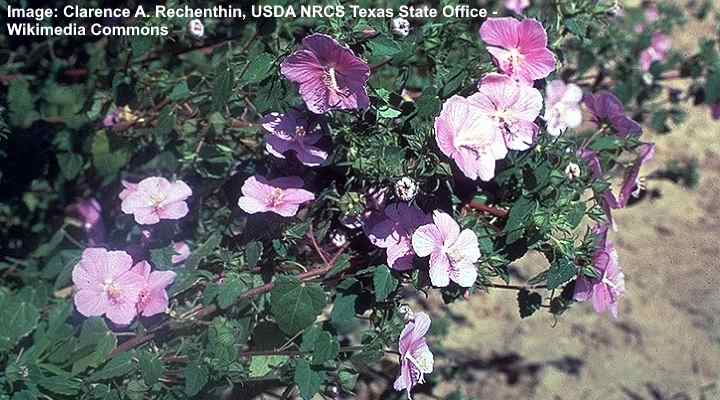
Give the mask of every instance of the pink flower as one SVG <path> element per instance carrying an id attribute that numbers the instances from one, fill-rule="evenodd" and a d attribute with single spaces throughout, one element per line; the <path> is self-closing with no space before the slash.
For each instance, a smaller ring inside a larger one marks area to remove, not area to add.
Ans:
<path id="1" fill-rule="evenodd" d="M 156 224 L 162 219 L 176 220 L 185 216 L 189 210 L 185 200 L 192 195 L 192 190 L 184 182 L 179 180 L 172 183 L 162 177 L 148 177 L 138 183 L 136 188 L 128 193 L 126 188 L 120 195 L 122 200 L 121 207 L 122 211 L 127 214 L 133 214 L 135 221 L 139 224 Z"/>
<path id="2" fill-rule="evenodd" d="M 715 120 L 720 120 L 720 102 L 711 105 L 711 117 Z"/>
<path id="3" fill-rule="evenodd" d="M 468 101 L 479 107 L 483 114 L 491 119 L 503 137 L 507 148 L 514 150 L 526 150 L 532 146 L 540 128 L 533 121 L 538 117 L 543 104 L 542 96 L 538 90 L 530 86 L 517 83 L 505 75 L 493 73 L 485 76 L 480 83 L 478 92 L 468 97 Z"/>
<path id="4" fill-rule="evenodd" d="M 367 235 L 369 239 L 375 246 L 387 249 L 387 264 L 392 268 L 401 271 L 412 269 L 412 263 L 415 257 L 412 247 L 411 237 L 413 232 L 421 225 L 428 222 L 428 218 L 423 211 L 416 207 L 403 203 L 395 203 L 387 206 L 384 210 L 385 219 L 372 225 Z"/>
<path id="5" fill-rule="evenodd" d="M 444 102 L 440 115 L 435 120 L 435 129 L 436 141 L 440 150 L 447 156 L 453 159 L 464 175 L 473 180 L 479 178 L 484 181 L 489 181 L 494 177 L 496 160 L 503 159 L 507 154 L 507 149 L 501 133 L 496 128 L 495 123 L 483 113 L 476 104 L 463 97 L 455 95 Z"/>
<path id="6" fill-rule="evenodd" d="M 78 311 L 85 316 L 100 316 L 104 315 L 114 323 L 124 325 L 129 324 L 137 314 L 136 305 L 140 293 L 145 283 L 141 276 L 131 272 L 132 262 L 130 255 L 123 251 L 108 251 L 103 248 L 88 248 L 83 252 L 80 262 L 73 268 L 72 277 L 76 292 L 74 296 L 74 302 Z"/>
<path id="7" fill-rule="evenodd" d="M 488 18 L 482 25 L 479 32 L 482 39 L 487 45 L 488 50 L 495 60 L 501 71 L 517 80 L 523 81 L 531 85 L 534 80 L 545 78 L 555 70 L 556 64 L 555 56 L 547 47 L 547 35 L 541 23 L 533 19 L 526 19 L 521 21 L 508 17 L 503 18 Z"/>
<path id="8" fill-rule="evenodd" d="M 169 271 L 151 271 L 150 264 L 146 261 L 140 261 L 130 271 L 143 279 L 143 285 L 138 295 L 137 302 L 137 313 L 147 317 L 166 312 L 168 308 L 169 299 L 166 288 L 172 284 L 176 276 L 175 272 Z"/>
<path id="9" fill-rule="evenodd" d="M 332 37 L 322 34 L 314 34 L 304 38 L 302 42 L 303 47 L 286 58 L 281 65 L 281 72 L 286 78 L 299 84 L 299 91 L 309 110 L 316 114 L 320 114 L 333 110 L 366 109 L 370 104 L 366 89 L 366 85 L 370 75 L 370 69 L 367 63 L 355 55 L 349 48 L 342 46 Z"/>
<path id="10" fill-rule="evenodd" d="M 434 361 L 433 355 L 428 346 L 425 337 L 429 329 L 431 322 L 429 316 L 423 312 L 415 314 L 414 319 L 406 324 L 399 338 L 400 368 L 400 374 L 394 383 L 394 389 L 398 391 L 406 390 L 408 398 L 411 399 L 411 392 L 414 386 L 424 383 L 424 374 L 432 373 Z"/>
<path id="11" fill-rule="evenodd" d="M 121 201 L 126 199 L 129 195 L 137 191 L 138 184 L 125 181 L 126 180 L 121 180 L 121 183 L 123 187 L 123 189 L 118 196 L 119 197 Z"/>
<path id="12" fill-rule="evenodd" d="M 171 257 L 171 263 L 176 264 L 181 263 L 189 257 L 191 253 L 190 248 L 186 242 L 174 242 L 173 245 L 176 254 Z"/>
<path id="13" fill-rule="evenodd" d="M 618 199 L 616 204 L 617 208 L 624 208 L 632 197 L 638 197 L 641 189 L 639 175 L 641 167 L 648 161 L 654 157 L 655 151 L 655 145 L 651 143 L 643 143 L 640 147 L 640 153 L 637 159 L 630 168 L 627 169 L 626 172 Z"/>
<path id="14" fill-rule="evenodd" d="M 620 297 L 624 296 L 625 290 L 624 275 L 620 267 L 616 250 L 612 242 L 607 238 L 608 230 L 608 225 L 601 225 L 596 228 L 594 232 L 597 236 L 599 241 L 597 249 L 593 257 L 593 265 L 600 276 L 599 278 L 590 278 L 583 275 L 578 276 L 575 284 L 574 299 L 581 302 L 589 300 L 591 301 L 596 312 L 601 314 L 609 310 L 616 319 L 618 316 L 618 305 Z"/>
<path id="15" fill-rule="evenodd" d="M 514 12 L 517 14 L 522 14 L 525 9 L 530 6 L 530 0 L 505 0 L 504 4 L 505 8 Z"/>
<path id="16" fill-rule="evenodd" d="M 580 105 L 583 97 L 583 93 L 579 86 L 571 83 L 567 84 L 560 80 L 555 80 L 548 83 L 546 87 L 546 106 L 543 118 L 547 123 L 547 130 L 552 136 L 557 136 L 564 132 L 568 127 L 575 128 L 579 126 L 582 122 L 582 113 Z"/>
<path id="17" fill-rule="evenodd" d="M 594 95 L 590 94 L 585 95 L 583 101 L 592 115 L 592 121 L 599 127 L 608 122 L 613 127 L 618 135 L 622 137 L 633 136 L 638 136 L 642 134 L 642 127 L 635 121 L 625 115 L 624 105 L 620 101 L 613 93 L 606 91 L 601 91 Z"/>
<path id="18" fill-rule="evenodd" d="M 71 207 L 80 217 L 83 225 L 83 229 L 87 232 L 88 241 L 90 245 L 95 245 L 104 241 L 105 239 L 106 232 L 102 218 L 102 208 L 98 201 L 94 198 L 80 199 L 73 205 Z"/>
<path id="19" fill-rule="evenodd" d="M 239 198 L 238 203 L 239 207 L 244 211 L 250 214 L 262 212 L 272 212 L 285 217 L 293 217 L 298 211 L 300 205 L 316 199 L 313 193 L 303 189 L 304 181 L 299 177 L 284 177 L 268 180 L 261 176 L 257 175 L 249 178 L 243 183 L 242 190 L 243 196 Z"/>
<path id="20" fill-rule="evenodd" d="M 412 236 L 412 246 L 418 256 L 423 257 L 430 255 L 430 278 L 433 285 L 439 287 L 448 286 L 451 280 L 463 287 L 472 287 L 477 277 L 477 270 L 474 264 L 481 256 L 477 237 L 472 230 L 466 229 L 461 232 L 458 224 L 446 213 L 436 210 L 433 214 L 433 223 L 420 226 Z"/>
<path id="21" fill-rule="evenodd" d="M 652 63 L 657 61 L 661 62 L 666 59 L 667 56 L 671 47 L 671 40 L 667 35 L 657 32 L 653 33 L 650 47 L 642 51 L 640 55 L 640 60 L 641 70 L 646 72 L 650 70 Z"/>
<path id="22" fill-rule="evenodd" d="M 272 113 L 263 119 L 263 128 L 270 133 L 266 136 L 266 148 L 273 156 L 284 159 L 286 152 L 294 152 L 298 160 L 305 165 L 310 166 L 318 166 L 323 164 L 328 157 L 328 153 L 315 146 L 315 145 L 322 137 L 321 129 L 316 121 L 312 121 L 312 117 L 307 118 L 300 111 L 292 110 L 285 114 Z"/>

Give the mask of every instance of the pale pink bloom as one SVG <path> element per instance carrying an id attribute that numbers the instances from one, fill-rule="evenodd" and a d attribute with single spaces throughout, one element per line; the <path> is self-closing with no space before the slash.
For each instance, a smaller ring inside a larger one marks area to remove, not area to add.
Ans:
<path id="1" fill-rule="evenodd" d="M 299 84 L 299 91 L 309 110 L 314 113 L 319 114 L 334 110 L 366 109 L 370 104 L 366 89 L 367 82 L 370 75 L 370 69 L 367 63 L 352 52 L 349 48 L 342 46 L 332 37 L 322 34 L 314 34 L 304 38 L 302 42 L 303 47 L 286 58 L 281 64 L 281 72 L 286 78 Z"/>
<path id="2" fill-rule="evenodd" d="M 495 161 L 502 159 L 506 156 L 508 151 L 503 138 L 494 121 L 484 114 L 478 105 L 461 96 L 456 95 L 446 100 L 439 115 L 435 120 L 435 129 L 436 141 L 440 150 L 447 156 L 453 159 L 463 174 L 474 180 L 479 178 L 484 181 L 490 181 L 495 175 Z"/>
<path id="3" fill-rule="evenodd" d="M 80 261 L 74 268 L 72 272 L 72 278 L 75 288 L 74 302 L 78 311 L 85 316 L 105 316 L 116 324 L 127 325 L 134 319 L 137 313 L 136 306 L 140 292 L 144 286 L 144 279 L 131 271 L 133 261 L 130 255 L 123 251 L 108 251 L 103 248 L 87 248 L 83 253 Z"/>
<path id="4" fill-rule="evenodd" d="M 522 14 L 526 8 L 530 6 L 530 0 L 505 0 L 504 4 L 505 8 L 514 12 L 517 14 Z"/>
<path id="5" fill-rule="evenodd" d="M 138 184 L 136 183 L 132 183 L 121 179 L 121 183 L 123 187 L 123 189 L 118 196 L 119 197 L 121 201 L 126 199 L 129 195 L 137 191 Z"/>
<path id="6" fill-rule="evenodd" d="M 589 300 L 591 301 L 596 312 L 601 313 L 608 311 L 616 318 L 618 317 L 618 309 L 619 299 L 625 294 L 625 288 L 624 275 L 620 267 L 616 250 L 612 242 L 607 238 L 608 232 L 608 225 L 600 225 L 593 231 L 599 240 L 598 247 L 593 257 L 593 265 L 600 276 L 597 278 L 590 278 L 583 275 L 578 276 L 575 284 L 574 299 L 581 302 Z"/>
<path id="7" fill-rule="evenodd" d="M 533 122 L 539 115 L 543 105 L 542 95 L 537 89 L 517 82 L 505 75 L 493 73 L 485 76 L 480 83 L 478 92 L 468 97 L 469 101 L 478 107 L 484 115 L 493 121 L 496 128 L 504 139 L 507 148 L 513 150 L 527 150 L 532 146 L 539 131 L 539 127 Z"/>
<path id="8" fill-rule="evenodd" d="M 138 314 L 147 317 L 166 312 L 169 304 L 169 299 L 166 288 L 172 284 L 176 276 L 175 272 L 169 271 L 151 271 L 150 264 L 146 261 L 141 261 L 132 268 L 131 272 L 143 278 L 143 285 L 138 295 L 137 304 L 137 310 Z"/>
<path id="9" fill-rule="evenodd" d="M 460 227 L 449 214 L 436 210 L 433 214 L 433 223 L 420 226 L 412 236 L 412 245 L 417 255 L 421 257 L 430 256 L 430 268 L 429 273 L 432 284 L 438 287 L 448 286 L 451 280 L 463 287 L 472 287 L 477 277 L 477 270 L 474 264 L 481 256 L 477 236 L 472 230 L 467 229 L 460 231 Z"/>
<path id="10" fill-rule="evenodd" d="M 502 18 L 488 18 L 482 25 L 479 32 L 482 39 L 487 45 L 488 50 L 495 60 L 502 72 L 518 80 L 532 85 L 533 81 L 547 77 L 556 67 L 556 60 L 554 55 L 547 47 L 547 35 L 541 23 L 533 19 L 526 19 L 521 21 L 508 17 Z"/>
<path id="11" fill-rule="evenodd" d="M 429 316 L 423 312 L 418 312 L 413 319 L 406 324 L 399 338 L 400 368 L 400 374 L 394 383 L 394 389 L 398 391 L 406 390 L 408 399 L 411 399 L 411 392 L 414 386 L 424 383 L 424 375 L 433 372 L 434 359 L 425 338 L 431 323 Z"/>
<path id="12" fill-rule="evenodd" d="M 176 254 L 171 257 L 171 263 L 176 264 L 181 263 L 189 257 L 191 253 L 189 245 L 184 241 L 182 242 L 174 242 L 173 245 Z"/>
<path id="13" fill-rule="evenodd" d="M 239 198 L 238 203 L 239 207 L 244 211 L 250 214 L 265 212 L 272 212 L 285 217 L 292 217 L 298 212 L 300 205 L 316 199 L 312 192 L 302 189 L 304 182 L 300 177 L 282 177 L 271 180 L 268 180 L 261 176 L 257 175 L 249 178 L 245 181 L 241 189 L 243 196 Z"/>
<path id="14" fill-rule="evenodd" d="M 150 177 L 142 180 L 132 192 L 127 193 L 122 200 L 121 207 L 122 211 L 127 214 L 133 214 L 135 221 L 139 224 L 153 224 L 157 223 L 162 219 L 176 220 L 185 216 L 189 210 L 186 201 L 192 194 L 192 191 L 188 185 L 179 180 L 171 183 L 166 179 L 162 177 Z"/>
<path id="15" fill-rule="evenodd" d="M 643 71 L 649 71 L 653 62 L 661 62 L 665 60 L 671 48 L 671 41 L 670 37 L 662 33 L 657 32 L 652 35 L 652 39 L 650 47 L 642 51 L 640 55 L 640 64 Z"/>
<path id="16" fill-rule="evenodd" d="M 557 136 L 564 132 L 568 127 L 575 128 L 581 125 L 582 121 L 582 113 L 580 105 L 582 101 L 583 95 L 582 91 L 579 86 L 571 83 L 567 84 L 561 80 L 553 80 L 547 84 L 545 102 L 546 102 L 545 113 L 543 117 L 547 124 L 548 133 L 554 136 Z"/>
<path id="17" fill-rule="evenodd" d="M 315 146 L 322 137 L 322 132 L 317 120 L 311 120 L 314 118 L 295 110 L 292 110 L 285 114 L 271 113 L 263 119 L 262 127 L 270 133 L 266 135 L 266 149 L 274 156 L 282 159 L 286 158 L 285 153 L 293 152 L 301 163 L 308 166 L 321 166 L 328 157 L 328 153 Z"/>
<path id="18" fill-rule="evenodd" d="M 660 19 L 660 14 L 656 4 L 653 3 L 646 7 L 644 13 L 645 18 L 648 23 L 653 23 Z"/>
<path id="19" fill-rule="evenodd" d="M 83 224 L 83 229 L 87 232 L 88 242 L 92 246 L 104 242 L 106 233 L 105 227 L 102 218 L 102 208 L 98 201 L 94 198 L 80 199 L 74 204 L 70 208 L 78 214 Z"/>
<path id="20" fill-rule="evenodd" d="M 387 257 L 387 263 L 391 268 L 402 271 L 412 268 L 412 263 L 415 257 L 412 247 L 411 238 L 412 234 L 419 226 L 428 222 L 428 217 L 424 212 L 415 206 L 411 206 L 405 203 L 393 203 L 384 208 L 384 218 L 371 226 L 367 234 L 368 238 L 375 246 L 386 249 Z"/>

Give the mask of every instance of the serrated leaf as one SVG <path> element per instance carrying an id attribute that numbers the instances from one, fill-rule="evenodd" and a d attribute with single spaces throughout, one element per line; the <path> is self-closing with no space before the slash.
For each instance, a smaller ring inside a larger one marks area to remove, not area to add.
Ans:
<path id="1" fill-rule="evenodd" d="M 229 99 L 232 94 L 234 75 L 230 66 L 223 63 L 218 67 L 213 84 L 212 96 L 213 104 L 213 109 L 222 112 Z"/>
<path id="2" fill-rule="evenodd" d="M 92 382 L 109 379 L 125 375 L 129 373 L 135 369 L 135 365 L 132 359 L 133 353 L 127 352 L 119 355 L 109 361 L 106 365 L 89 376 L 87 381 Z"/>
<path id="3" fill-rule="evenodd" d="M 342 389 L 349 392 L 353 391 L 357 383 L 359 375 L 356 371 L 349 369 L 341 369 L 338 373 L 338 379 L 340 383 Z"/>
<path id="4" fill-rule="evenodd" d="M 151 386 L 157 382 L 163 375 L 165 371 L 165 366 L 159 355 L 156 353 L 151 353 L 148 351 L 143 351 L 138 358 L 138 362 L 143 379 L 147 385 Z"/>
<path id="5" fill-rule="evenodd" d="M 184 393 L 191 397 L 197 395 L 207 383 L 209 377 L 207 368 L 203 365 L 196 362 L 193 362 L 183 370 L 185 381 Z"/>
<path id="6" fill-rule="evenodd" d="M 379 36 L 368 43 L 370 49 L 373 56 L 379 57 L 388 56 L 392 56 L 398 53 L 402 50 L 400 46 L 397 42 L 390 38 L 385 36 Z"/>
<path id="7" fill-rule="evenodd" d="M 380 265 L 375 270 L 373 274 L 373 285 L 375 293 L 375 297 L 376 301 L 381 302 L 385 301 L 390 293 L 394 291 L 397 287 L 398 281 L 393 277 L 389 268 L 384 265 Z"/>
<path id="8" fill-rule="evenodd" d="M 182 81 L 176 84 L 173 88 L 169 95 L 170 100 L 175 102 L 179 101 L 184 100 L 190 95 L 190 90 L 186 80 L 182 80 Z"/>
<path id="9" fill-rule="evenodd" d="M 558 258 L 550 267 L 547 276 L 547 285 L 548 289 L 554 289 L 562 285 L 575 277 L 577 272 L 575 266 L 571 261 L 564 258 Z"/>
<path id="10" fill-rule="evenodd" d="M 326 362 L 335 359 L 338 355 L 340 346 L 337 339 L 327 331 L 322 331 L 318 336 L 314 346 L 314 350 L 312 353 L 312 365 L 321 365 Z"/>
<path id="11" fill-rule="evenodd" d="M 242 85 L 261 81 L 271 74 L 274 64 L 274 57 L 267 53 L 262 53 L 252 58 L 241 78 Z"/>
<path id="12" fill-rule="evenodd" d="M 271 310 L 282 331 L 289 335 L 293 335 L 313 323 L 322 310 L 326 303 L 325 293 L 319 285 L 302 282 L 296 278 L 288 276 L 280 276 L 275 281 L 273 290 L 271 292 Z"/>
<path id="13" fill-rule="evenodd" d="M 40 312 L 34 304 L 17 298 L 11 295 L 5 295 L 0 297 L 0 351 L 6 351 L 12 349 L 17 343 L 21 339 L 32 332 L 36 327 L 40 316 Z"/>
<path id="14" fill-rule="evenodd" d="M 302 359 L 297 361 L 294 377 L 294 381 L 297 385 L 301 396 L 304 400 L 310 400 L 314 395 L 320 391 L 324 378 L 324 373 L 320 371 L 314 370 L 306 360 Z"/>
<path id="15" fill-rule="evenodd" d="M 235 274 L 233 274 L 225 278 L 224 282 L 218 286 L 219 292 L 218 290 L 217 298 L 218 306 L 222 309 L 226 309 L 234 304 L 240 294 L 249 289 L 245 283 Z"/>
<path id="16" fill-rule="evenodd" d="M 185 263 L 185 267 L 189 270 L 196 269 L 201 261 L 209 255 L 219 246 L 222 239 L 222 234 L 218 232 L 215 232 L 196 250 L 189 256 Z"/>
<path id="17" fill-rule="evenodd" d="M 267 356 L 253 356 L 249 368 L 251 377 L 262 377 L 277 369 L 283 365 L 289 360 L 288 356 L 276 355 L 271 355 Z"/>
<path id="18" fill-rule="evenodd" d="M 511 244 L 520 239 L 525 231 L 525 226 L 532 216 L 536 206 L 536 201 L 525 196 L 521 196 L 512 206 L 504 228 L 504 232 L 507 233 L 506 240 L 506 244 Z"/>
<path id="19" fill-rule="evenodd" d="M 536 311 L 540 309 L 542 298 L 538 293 L 533 292 L 529 292 L 528 290 L 523 289 L 518 292 L 517 299 L 521 318 L 525 318 L 530 316 Z"/>

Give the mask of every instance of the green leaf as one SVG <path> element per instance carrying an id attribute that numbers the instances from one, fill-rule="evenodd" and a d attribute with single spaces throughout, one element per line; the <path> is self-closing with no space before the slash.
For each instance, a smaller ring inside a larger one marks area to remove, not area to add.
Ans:
<path id="1" fill-rule="evenodd" d="M 518 200 L 516 200 L 511 209 L 503 231 L 507 233 L 506 244 L 511 244 L 520 239 L 525 231 L 526 225 L 532 216 L 536 206 L 536 201 L 525 196 L 521 196 Z"/>
<path id="2" fill-rule="evenodd" d="M 400 46 L 397 42 L 390 38 L 385 36 L 379 36 L 369 42 L 369 46 L 373 56 L 379 57 L 388 56 L 392 56 L 398 53 L 402 50 Z"/>
<path id="3" fill-rule="evenodd" d="M 219 291 L 217 297 L 218 306 L 222 309 L 227 309 L 235 303 L 239 295 L 249 289 L 245 283 L 240 278 L 237 274 L 231 274 L 226 277 L 224 281 L 219 287 Z"/>
<path id="4" fill-rule="evenodd" d="M 249 368 L 251 377 L 261 377 L 265 376 L 274 370 L 276 370 L 285 364 L 289 360 L 289 356 L 275 355 L 268 355 L 266 356 L 253 356 L 251 360 Z"/>
<path id="5" fill-rule="evenodd" d="M 193 362 L 182 371 L 185 379 L 185 385 L 184 392 L 186 395 L 191 397 L 197 395 L 207 383 L 209 377 L 207 368 L 203 365 L 197 362 Z"/>
<path id="6" fill-rule="evenodd" d="M 245 250 L 246 263 L 248 268 L 251 269 L 256 267 L 263 254 L 263 243 L 256 241 L 254 241 L 247 244 Z"/>
<path id="7" fill-rule="evenodd" d="M 312 353 L 312 365 L 321 365 L 326 362 L 334 359 L 338 356 L 340 347 L 337 338 L 326 331 L 322 331 L 318 336 L 314 344 L 314 350 Z"/>
<path id="8" fill-rule="evenodd" d="M 141 373 L 145 383 L 150 386 L 157 382 L 163 375 L 165 371 L 165 366 L 157 353 L 152 353 L 148 351 L 143 351 L 138 358 L 138 361 Z"/>
<path id="9" fill-rule="evenodd" d="M 143 400 L 146 394 L 150 389 L 148 385 L 144 382 L 140 380 L 134 379 L 127 383 L 124 392 L 128 399 L 133 400 Z"/>
<path id="10" fill-rule="evenodd" d="M 324 372 L 314 370 L 306 360 L 300 359 L 297 363 L 294 376 L 294 380 L 298 387 L 301 397 L 305 400 L 310 400 L 314 395 L 320 391 L 324 378 Z"/>
<path id="11" fill-rule="evenodd" d="M 201 261 L 211 254 L 219 246 L 222 239 L 222 234 L 218 232 L 215 232 L 197 249 L 189 256 L 185 263 L 185 267 L 189 270 L 196 269 Z"/>
<path id="12" fill-rule="evenodd" d="M 229 99 L 232 94 L 234 74 L 229 65 L 223 63 L 218 66 L 213 84 L 212 96 L 213 104 L 213 109 L 222 112 Z"/>
<path id="13" fill-rule="evenodd" d="M 267 53 L 263 53 L 253 57 L 247 66 L 245 72 L 241 78 L 242 85 L 261 81 L 270 75 L 274 67 L 274 57 Z"/>
<path id="14" fill-rule="evenodd" d="M 60 376 L 44 377 L 39 378 L 36 383 L 43 388 L 57 394 L 70 396 L 78 394 L 81 387 L 81 381 L 76 378 L 71 378 Z"/>
<path id="15" fill-rule="evenodd" d="M 172 258 L 174 256 L 177 254 L 173 244 L 168 245 L 168 246 L 160 248 L 150 249 L 150 259 L 154 268 L 158 270 L 166 270 L 171 269 L 173 265 Z"/>
<path id="16" fill-rule="evenodd" d="M 382 302 L 386 300 L 389 294 L 393 292 L 397 288 L 398 282 L 393 276 L 389 268 L 384 265 L 380 265 L 375 270 L 373 274 L 373 285 L 375 292 L 375 297 L 377 302 Z"/>
<path id="17" fill-rule="evenodd" d="M 59 166 L 62 174 L 66 180 L 73 180 L 79 173 L 82 169 L 83 165 L 83 159 L 81 156 L 74 153 L 58 153 L 57 156 Z"/>
<path id="18" fill-rule="evenodd" d="M 190 94 L 190 90 L 188 86 L 187 81 L 183 80 L 175 85 L 173 89 L 169 95 L 170 100 L 175 102 L 185 100 Z"/>
<path id="19" fill-rule="evenodd" d="M 355 309 L 358 295 L 353 294 L 341 295 L 337 296 L 331 314 L 331 322 L 339 331 L 349 331 L 357 319 Z"/>
<path id="20" fill-rule="evenodd" d="M 224 364 L 229 364 L 237 359 L 236 337 L 237 335 L 235 323 L 223 317 L 216 317 L 213 320 L 208 331 L 208 347 L 211 353 L 218 362 Z"/>
<path id="21" fill-rule="evenodd" d="M 574 264 L 572 261 L 565 258 L 557 258 L 548 271 L 547 280 L 547 285 L 548 289 L 554 289 L 562 285 L 575 277 L 577 272 Z"/>
<path id="22" fill-rule="evenodd" d="M 15 347 L 19 340 L 28 335 L 36 328 L 40 316 L 40 312 L 37 307 L 33 304 L 8 294 L 0 294 L 0 351 L 7 351 Z"/>
<path id="23" fill-rule="evenodd" d="M 358 378 L 359 374 L 355 371 L 350 369 L 341 369 L 338 373 L 338 378 L 342 389 L 349 392 L 353 391 L 357 383 Z"/>
<path id="24" fill-rule="evenodd" d="M 532 293 L 525 289 L 523 289 L 518 292 L 517 299 L 519 307 L 519 311 L 521 318 L 525 318 L 530 316 L 536 311 L 540 309 L 542 298 L 538 293 L 532 292 Z"/>
<path id="25" fill-rule="evenodd" d="M 135 370 L 135 365 L 132 359 L 133 358 L 133 354 L 129 352 L 125 352 L 110 360 L 105 366 L 91 374 L 88 378 L 89 383 L 113 378 L 125 375 Z"/>
<path id="26" fill-rule="evenodd" d="M 130 158 L 130 155 L 126 148 L 118 149 L 111 149 L 110 141 L 107 135 L 104 131 L 99 131 L 95 136 L 92 147 L 93 164 L 98 173 L 103 177 L 108 177 L 116 175 L 122 167 L 126 165 Z"/>
<path id="27" fill-rule="evenodd" d="M 271 292 L 271 310 L 282 331 L 289 335 L 293 335 L 313 323 L 322 310 L 326 303 L 325 293 L 319 285 L 302 282 L 296 278 L 288 276 L 280 276 L 275 280 L 273 289 Z"/>
<path id="28" fill-rule="evenodd" d="M 8 89 L 7 96 L 9 116 L 9 121 L 12 126 L 29 127 L 35 119 L 39 117 L 38 113 L 34 110 L 34 102 L 30 90 L 30 86 L 27 80 L 23 79 L 15 79 L 10 82 Z"/>

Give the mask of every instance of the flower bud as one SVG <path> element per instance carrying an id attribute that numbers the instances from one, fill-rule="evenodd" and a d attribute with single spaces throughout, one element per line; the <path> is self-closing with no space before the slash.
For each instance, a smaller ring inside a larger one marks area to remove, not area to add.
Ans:
<path id="1" fill-rule="evenodd" d="M 403 177 L 395 183 L 395 192 L 398 198 L 404 201 L 408 202 L 413 200 L 417 194 L 418 188 L 416 182 L 412 179 L 408 177 Z"/>
<path id="2" fill-rule="evenodd" d="M 190 35 L 197 39 L 204 37 L 204 26 L 201 20 L 199 19 L 193 19 L 189 21 L 188 26 L 188 30 L 190 34 Z"/>
<path id="3" fill-rule="evenodd" d="M 581 170 L 578 164 L 571 162 L 566 167 L 564 171 L 566 177 L 571 181 L 576 179 L 580 176 L 581 172 Z"/>
<path id="4" fill-rule="evenodd" d="M 414 319 L 414 313 L 409 305 L 405 304 L 401 304 L 398 309 L 399 314 L 403 317 L 405 322 L 408 322 Z"/>
<path id="5" fill-rule="evenodd" d="M 344 232 L 338 231 L 334 231 L 331 235 L 331 243 L 338 248 L 342 247 L 346 244 L 348 240 L 347 236 Z"/>
<path id="6" fill-rule="evenodd" d="M 404 37 L 408 36 L 410 29 L 410 24 L 407 19 L 398 17 L 399 18 L 394 18 L 391 22 L 391 29 L 394 34 L 399 36 Z"/>

